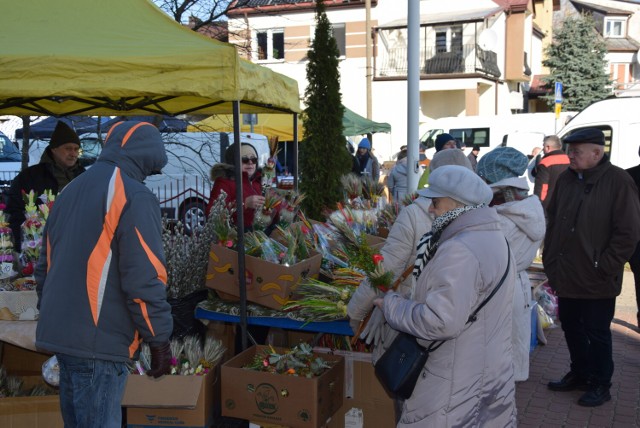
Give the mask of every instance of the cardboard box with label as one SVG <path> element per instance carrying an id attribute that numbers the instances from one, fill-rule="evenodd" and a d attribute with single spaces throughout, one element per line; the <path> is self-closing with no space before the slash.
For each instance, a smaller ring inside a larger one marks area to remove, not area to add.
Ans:
<path id="1" fill-rule="evenodd" d="M 168 375 L 157 379 L 144 375 L 129 375 L 122 402 L 122 406 L 127 408 L 126 418 L 128 428 L 184 426 L 194 428 L 208 428 L 213 420 L 216 389 L 216 370 L 212 370 L 206 376 L 195 376 Z"/>
<path id="2" fill-rule="evenodd" d="M 331 419 L 326 428 L 386 428 L 395 426 L 394 400 L 387 393 L 376 377 L 370 353 L 364 353 L 345 351 L 332 351 L 326 348 L 315 348 L 314 350 L 320 352 L 332 352 L 345 358 L 344 402 L 341 407 Z"/>
<path id="3" fill-rule="evenodd" d="M 221 399 L 222 415 L 253 421 L 281 425 L 293 428 L 321 428 L 343 404 L 344 357 L 336 355 L 322 355 L 323 359 L 334 362 L 333 366 L 319 377 L 309 378 L 251 370 L 242 367 L 251 363 L 257 353 L 263 353 L 269 348 L 265 346 L 253 346 L 222 365 L 222 395 Z M 286 349 L 275 348 L 281 355 Z"/>
<path id="4" fill-rule="evenodd" d="M 23 428 L 62 428 L 64 426 L 60 409 L 59 395 L 47 395 L 45 396 L 36 396 L 10 397 L 0 398 L 0 427 Z M 41 376 L 26 376 L 22 377 L 24 383 L 22 387 L 27 388 L 44 383 Z"/>
<path id="5" fill-rule="evenodd" d="M 250 256 L 245 256 L 245 273 L 247 292 L 247 300 L 274 309 L 280 309 L 293 295 L 297 286 L 302 279 L 308 277 L 317 277 L 322 259 L 320 254 L 312 252 L 310 257 L 290 266 L 275 264 L 259 258 Z M 237 299 L 239 295 L 238 274 L 238 255 L 236 251 L 217 244 L 212 244 L 209 260 L 206 285 L 214 290 L 224 299 Z"/>

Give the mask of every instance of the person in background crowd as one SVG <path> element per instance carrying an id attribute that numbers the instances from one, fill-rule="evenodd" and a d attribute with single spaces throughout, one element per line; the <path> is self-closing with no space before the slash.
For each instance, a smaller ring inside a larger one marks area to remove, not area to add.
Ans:
<path id="1" fill-rule="evenodd" d="M 474 171 L 476 171 L 478 163 L 478 156 L 480 151 L 480 147 L 477 145 L 473 145 L 472 151 L 469 153 L 468 158 Z"/>
<path id="2" fill-rule="evenodd" d="M 451 135 L 446 133 L 442 133 L 437 136 L 435 142 L 436 153 L 437 153 L 443 150 L 459 148 L 458 143 Z M 430 172 L 430 168 L 427 168 L 423 173 L 420 178 L 418 184 L 418 190 L 423 189 L 427 185 Z"/>
<path id="3" fill-rule="evenodd" d="M 14 245 L 17 251 L 21 251 L 21 226 L 25 219 L 25 205 L 24 194 L 34 191 L 37 197 L 43 194 L 46 190 L 50 190 L 55 194 L 59 193 L 75 178 L 86 170 L 78 162 L 79 153 L 81 144 L 77 134 L 64 122 L 58 121 L 55 128 L 48 146 L 43 153 L 39 163 L 20 172 L 13 180 L 7 194 L 7 203 L 6 212 L 9 216 L 9 223 L 13 233 Z"/>
<path id="4" fill-rule="evenodd" d="M 569 167 L 569 158 L 562 150 L 562 145 L 560 140 L 555 134 L 544 137 L 543 144 L 544 157 L 537 163 L 535 170 L 535 179 L 534 194 L 539 197 L 546 212 L 552 194 L 559 176 Z"/>
<path id="5" fill-rule="evenodd" d="M 640 243 L 638 243 L 634 252 L 629 260 L 630 267 L 633 273 L 634 277 L 635 286 L 636 294 L 636 300 L 638 312 L 637 313 L 637 325 L 640 329 Z M 640 165 L 636 166 L 626 170 L 635 182 L 636 186 L 640 189 Z M 639 156 L 640 154 L 640 148 L 639 150 Z"/>
<path id="6" fill-rule="evenodd" d="M 447 133 L 442 133 L 437 136 L 435 142 L 435 148 L 437 152 L 448 149 L 459 148 L 456 139 Z"/>
<path id="7" fill-rule="evenodd" d="M 429 211 L 431 200 L 423 196 L 425 189 L 418 190 L 418 196 L 412 203 L 401 210 L 389 233 L 385 244 L 380 251 L 384 258 L 383 263 L 385 270 L 393 272 L 396 278 L 401 276 L 404 271 L 415 263 L 416 255 L 416 249 L 421 239 L 431 228 L 433 218 Z M 373 362 L 377 360 L 393 341 L 398 332 L 387 325 L 380 310 L 375 308 L 365 330 L 360 337 L 373 346 Z M 363 286 L 357 288 L 348 305 L 347 311 L 352 328 L 355 334 L 361 322 L 373 306 L 373 300 L 379 295 L 370 286 Z M 471 169 L 468 159 L 460 149 L 442 151 L 435 154 L 430 165 L 432 171 L 445 165 L 456 165 Z M 400 285 L 398 291 L 408 298 L 412 286 L 413 278 L 410 274 Z M 398 402 L 397 414 L 399 418 L 401 403 Z"/>
<path id="8" fill-rule="evenodd" d="M 230 205 L 243 210 L 244 226 L 245 231 L 252 231 L 255 211 L 261 208 L 266 198 L 262 195 L 261 174 L 258 168 L 258 159 L 256 150 L 251 144 L 243 143 L 241 145 L 233 144 L 226 149 L 225 156 L 225 163 L 221 163 L 214 165 L 211 169 L 211 178 L 214 183 L 205 212 L 208 217 L 214 203 L 223 190 L 226 194 L 226 201 Z M 239 146 L 241 151 L 242 187 L 244 201 L 241 205 L 236 203 L 235 157 Z M 234 212 L 234 222 L 237 219 Z"/>
<path id="9" fill-rule="evenodd" d="M 537 197 L 528 195 L 529 187 L 526 178 L 521 177 L 527 169 L 528 158 L 519 151 L 511 147 L 498 147 L 481 157 L 477 170 L 478 175 L 485 180 L 492 189 L 494 194 L 491 204 L 499 214 L 501 227 L 510 245 L 512 254 L 516 263 L 516 275 L 512 306 L 513 310 L 512 323 L 512 340 L 515 382 L 526 381 L 529 376 L 529 360 L 531 337 L 531 304 L 532 299 L 531 286 L 527 272 L 545 235 L 545 218 L 541 203 Z"/>
<path id="10" fill-rule="evenodd" d="M 535 180 L 536 170 L 538 164 L 542 156 L 542 147 L 533 147 L 531 154 L 527 155 L 529 162 L 527 169 L 527 177 L 529 181 L 532 185 L 535 184 Z"/>
<path id="11" fill-rule="evenodd" d="M 611 399 L 610 388 L 614 368 L 610 325 L 614 315 L 616 296 L 620 295 L 624 264 L 631 256 L 640 240 L 640 204 L 637 187 L 627 172 L 611 164 L 604 151 L 604 133 L 596 128 L 584 128 L 573 133 L 563 140 L 569 144 L 568 156 L 570 161 L 569 168 L 559 176 L 547 210 L 547 229 L 544 242 L 543 261 L 549 283 L 559 297 L 558 314 L 567 344 L 571 361 L 570 371 L 560 380 L 548 383 L 548 389 L 555 391 L 570 391 L 578 389 L 588 389 L 578 400 L 579 405 L 591 407 L 598 406 Z"/>
<path id="12" fill-rule="evenodd" d="M 400 419 L 397 426 L 401 428 L 416 427 L 479 426 L 503 427 L 516 425 L 515 388 L 511 350 L 511 307 L 515 272 L 495 209 L 485 206 L 491 201 L 492 191 L 479 176 L 466 167 L 446 165 L 433 171 L 424 195 L 432 200 L 429 211 L 435 218 L 430 231 L 421 239 L 413 272 L 415 282 L 409 297 L 391 291 L 373 301 L 383 312 L 387 323 L 394 329 L 416 336 L 420 345 L 428 346 L 435 341 L 445 341 L 437 349 L 431 352 L 411 396 L 404 402 Z M 480 311 L 475 322 L 468 323 L 469 317 L 499 284 L 504 275 L 504 283 Z"/>
<path id="13" fill-rule="evenodd" d="M 354 162 L 353 172 L 359 175 L 368 175 L 374 179 L 377 182 L 380 176 L 380 166 L 378 161 L 371 151 L 371 145 L 368 139 L 365 136 L 358 145 L 358 149 L 355 158 L 356 162 Z"/>
<path id="14" fill-rule="evenodd" d="M 389 190 L 392 201 L 399 203 L 403 201 L 407 192 L 407 152 L 406 147 L 398 153 L 396 163 L 390 172 L 387 178 L 387 186 Z"/>
<path id="15" fill-rule="evenodd" d="M 158 172 L 168 163 L 163 141 L 157 128 L 149 123 L 130 121 L 117 123 L 111 128 L 100 156 L 90 170 L 70 183 L 56 200 L 45 227 L 41 253 L 35 272 L 39 309 L 39 320 L 36 331 L 36 347 L 55 353 L 60 367 L 60 405 L 65 427 L 121 428 L 121 402 L 129 371 L 128 364 L 138 357 L 140 341 L 145 341 L 151 349 L 151 366 L 147 374 L 156 378 L 170 372 L 172 356 L 169 341 L 173 328 L 171 308 L 166 298 L 167 275 L 162 240 L 162 226 L 158 199 L 143 183 L 147 176 Z"/>

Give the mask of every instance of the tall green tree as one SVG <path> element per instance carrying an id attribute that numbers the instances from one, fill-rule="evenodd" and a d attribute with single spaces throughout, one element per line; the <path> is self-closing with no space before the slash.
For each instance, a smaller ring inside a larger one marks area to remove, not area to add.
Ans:
<path id="1" fill-rule="evenodd" d="M 337 202 L 343 199 L 340 177 L 351 170 L 352 158 L 346 147 L 346 141 L 343 135 L 342 118 L 345 110 L 341 102 L 339 64 L 339 51 L 322 1 L 317 1 L 316 6 L 316 23 L 314 39 L 308 52 L 307 77 L 308 85 L 305 91 L 304 130 L 305 140 L 300 146 L 300 169 L 301 175 L 300 190 L 305 193 L 304 206 L 306 214 L 311 218 L 320 220 L 324 209 L 334 209 Z"/>
<path id="2" fill-rule="evenodd" d="M 545 51 L 547 59 L 543 60 L 543 65 L 550 68 L 550 75 L 542 79 L 548 89 L 553 89 L 555 82 L 561 82 L 563 86 L 563 110 L 580 110 L 594 102 L 605 98 L 611 94 L 611 81 L 607 69 L 607 63 L 605 56 L 607 51 L 605 43 L 596 30 L 593 18 L 587 14 L 576 17 L 569 17 L 562 24 L 560 28 L 554 35 L 554 40 Z M 550 107 L 554 105 L 554 95 L 549 95 L 544 97 Z"/>

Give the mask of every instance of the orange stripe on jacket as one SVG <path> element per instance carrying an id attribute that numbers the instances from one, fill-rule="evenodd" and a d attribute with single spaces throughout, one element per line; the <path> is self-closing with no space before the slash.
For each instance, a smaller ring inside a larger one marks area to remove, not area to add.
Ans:
<path id="1" fill-rule="evenodd" d="M 97 325 L 103 297 L 107 273 L 111 256 L 111 251 L 110 247 L 123 210 L 126 203 L 126 199 L 120 169 L 116 167 L 109 186 L 109 203 L 101 234 L 97 243 L 88 260 L 87 273 L 87 292 L 90 306 L 94 322 Z"/>
<path id="2" fill-rule="evenodd" d="M 158 258 L 152 251 L 145 241 L 143 237 L 139 231 L 136 226 L 135 230 L 139 240 L 149 260 L 154 267 L 157 273 L 159 279 L 166 285 L 167 281 L 167 274 L 166 270 L 164 266 Z"/>
<path id="3" fill-rule="evenodd" d="M 555 155 L 551 156 L 543 157 L 540 162 L 539 165 L 544 165 L 542 166 L 548 167 L 556 165 L 568 165 L 570 162 L 567 156 L 558 155 Z"/>
<path id="4" fill-rule="evenodd" d="M 129 349 L 129 358 L 132 358 L 139 347 L 142 340 L 141 339 L 138 332 L 137 329 L 134 333 L 134 338 L 128 349 Z"/>
<path id="5" fill-rule="evenodd" d="M 144 319 L 153 337 L 155 334 L 149 318 L 147 309 L 146 304 L 147 303 L 140 299 L 133 299 L 134 302 L 139 304 L 140 306 L 141 312 Z"/>
<path id="6" fill-rule="evenodd" d="M 146 122 L 141 122 L 130 128 L 130 129 L 125 135 L 122 141 L 121 146 L 122 148 L 128 141 L 128 140 L 135 131 L 136 130 L 142 126 L 154 126 Z"/>
<path id="7" fill-rule="evenodd" d="M 106 137 L 105 140 L 105 141 L 108 140 L 112 132 L 115 128 L 125 122 L 118 122 L 112 126 L 108 132 Z"/>
<path id="8" fill-rule="evenodd" d="M 540 198 L 541 201 L 543 201 L 546 199 L 548 191 L 548 187 L 549 187 L 547 183 L 543 183 L 542 186 Z"/>

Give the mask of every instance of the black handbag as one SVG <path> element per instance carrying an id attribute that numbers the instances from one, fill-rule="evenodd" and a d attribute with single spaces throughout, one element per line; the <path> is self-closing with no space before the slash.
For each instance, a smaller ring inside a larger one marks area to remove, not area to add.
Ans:
<path id="1" fill-rule="evenodd" d="M 428 359 L 430 353 L 440 347 L 445 341 L 433 342 L 426 348 L 418 344 L 416 337 L 404 332 L 400 332 L 391 345 L 375 364 L 375 372 L 382 385 L 391 393 L 402 399 L 408 399 L 411 395 Z M 476 322 L 477 314 L 488 302 L 494 296 L 505 280 L 510 267 L 510 249 L 507 242 L 508 254 L 508 265 L 500 281 L 490 294 L 468 318 L 467 325 Z"/>

